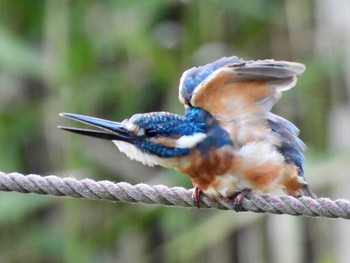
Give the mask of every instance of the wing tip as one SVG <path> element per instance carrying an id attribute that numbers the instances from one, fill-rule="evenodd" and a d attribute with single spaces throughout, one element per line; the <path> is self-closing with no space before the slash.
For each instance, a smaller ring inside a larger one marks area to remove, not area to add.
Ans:
<path id="1" fill-rule="evenodd" d="M 268 59 L 264 60 L 248 61 L 245 67 L 250 68 L 257 68 L 261 67 L 262 68 L 266 68 L 280 70 L 282 69 L 289 72 L 289 76 L 302 74 L 305 70 L 306 68 L 304 64 L 298 62 L 279 60 Z"/>

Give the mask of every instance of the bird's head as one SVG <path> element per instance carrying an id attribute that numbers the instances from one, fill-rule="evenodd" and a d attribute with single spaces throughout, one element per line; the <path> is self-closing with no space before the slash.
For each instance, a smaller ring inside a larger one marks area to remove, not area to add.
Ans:
<path id="1" fill-rule="evenodd" d="M 206 124 L 203 118 L 199 118 L 192 113 L 187 116 L 182 116 L 166 112 L 152 112 L 154 113 L 136 114 L 131 117 L 121 122 L 116 122 L 82 115 L 67 113 L 59 114 L 62 116 L 88 124 L 102 129 L 102 131 L 82 129 L 67 127 L 59 127 L 61 129 L 84 135 L 110 140 L 114 142 L 121 152 L 125 153 L 130 158 L 139 161 L 150 166 L 159 165 L 167 167 L 171 166 L 171 160 L 174 158 L 188 155 L 192 149 L 205 140 L 207 136 L 206 131 Z"/>

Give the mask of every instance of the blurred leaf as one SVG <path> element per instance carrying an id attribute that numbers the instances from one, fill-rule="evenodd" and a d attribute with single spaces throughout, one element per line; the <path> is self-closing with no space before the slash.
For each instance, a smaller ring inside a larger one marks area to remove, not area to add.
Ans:
<path id="1" fill-rule="evenodd" d="M 4 227 L 11 222 L 11 224 L 20 224 L 25 221 L 28 216 L 34 215 L 42 210 L 47 208 L 52 205 L 57 201 L 57 198 L 49 196 L 44 197 L 39 195 L 31 194 L 25 194 L 5 192 L 0 192 L 0 210 L 3 213 L 0 213 L 0 223 L 1 227 Z"/>
<path id="2" fill-rule="evenodd" d="M 40 59 L 39 52 L 32 47 L 27 44 L 24 44 L 21 39 L 13 35 L 5 29 L 0 27 L 0 69 L 3 71 L 15 72 L 16 74 L 20 74 L 38 77 L 42 74 L 40 66 Z"/>

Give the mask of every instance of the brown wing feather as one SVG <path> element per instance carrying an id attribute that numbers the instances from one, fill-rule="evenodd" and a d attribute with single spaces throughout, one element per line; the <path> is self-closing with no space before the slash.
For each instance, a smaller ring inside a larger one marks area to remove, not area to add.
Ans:
<path id="1" fill-rule="evenodd" d="M 270 129 L 267 124 L 266 115 L 281 95 L 281 91 L 291 88 L 295 85 L 296 81 L 295 75 L 301 73 L 304 65 L 292 62 L 288 68 L 288 62 L 274 62 L 269 60 L 254 62 L 247 62 L 247 64 L 237 67 L 226 67 L 218 69 L 214 72 L 199 85 L 195 88 L 190 101 L 192 106 L 201 108 L 211 113 L 218 121 L 229 133 L 234 143 L 242 145 L 248 142 L 266 139 L 267 133 Z"/>

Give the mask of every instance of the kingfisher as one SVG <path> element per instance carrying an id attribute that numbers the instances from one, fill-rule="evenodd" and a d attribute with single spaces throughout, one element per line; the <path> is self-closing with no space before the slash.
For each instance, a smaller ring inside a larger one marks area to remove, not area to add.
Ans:
<path id="1" fill-rule="evenodd" d="M 304 72 L 305 65 L 294 62 L 269 60 L 245 60 L 235 56 L 221 58 L 203 66 L 194 67 L 184 72 L 180 80 L 179 89 L 179 99 L 185 108 L 184 116 L 163 111 L 137 114 L 120 122 L 71 113 L 60 113 L 60 116 L 72 119 L 99 128 L 94 130 L 59 126 L 60 129 L 79 134 L 113 141 L 120 151 L 126 154 L 129 158 L 150 166 L 159 165 L 168 168 L 173 168 L 189 176 L 194 186 L 193 201 L 198 207 L 201 193 L 212 199 L 227 198 L 234 198 L 236 205 L 240 203 L 245 195 L 251 191 L 259 194 L 266 193 L 279 186 L 286 193 L 295 197 L 306 196 L 315 197 L 304 176 L 303 164 L 305 145 L 299 137 L 299 130 L 294 124 L 270 111 L 283 92 L 294 87 L 297 81 L 297 76 Z"/>

